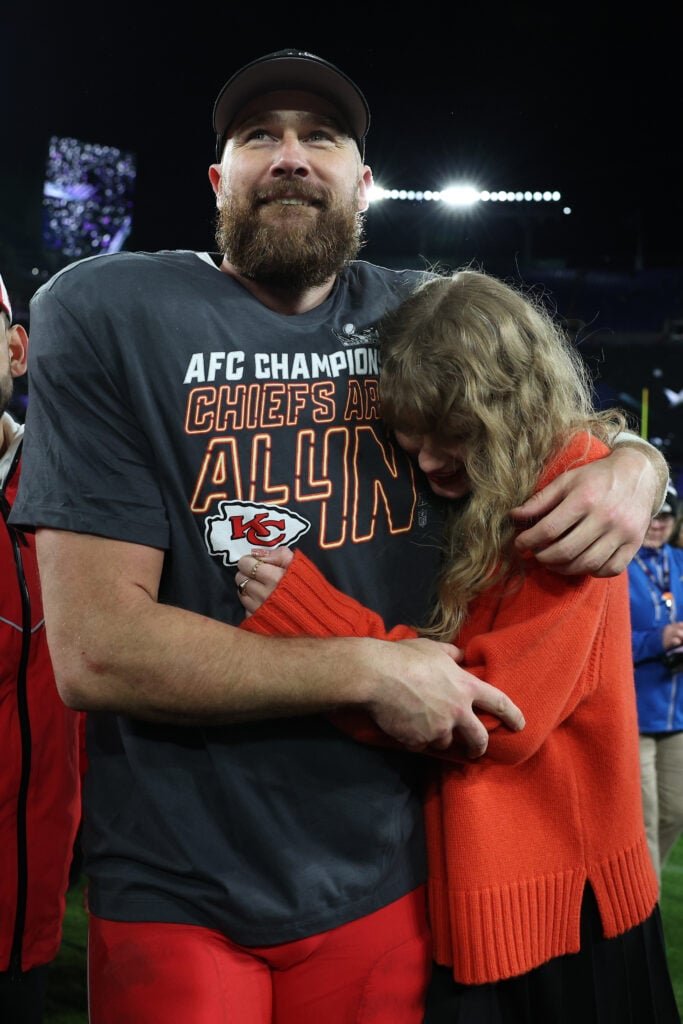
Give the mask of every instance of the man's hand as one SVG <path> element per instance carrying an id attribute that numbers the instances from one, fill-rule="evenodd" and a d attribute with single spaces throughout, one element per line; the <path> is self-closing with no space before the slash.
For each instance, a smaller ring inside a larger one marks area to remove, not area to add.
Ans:
<path id="1" fill-rule="evenodd" d="M 481 756 L 488 746 L 488 732 L 476 714 L 474 708 L 489 712 L 511 729 L 522 729 L 525 722 L 520 711 L 503 692 L 465 671 L 457 664 L 463 653 L 453 645 L 422 639 L 413 638 L 399 641 L 362 640 L 362 648 L 349 648 L 348 677 L 355 679 L 362 694 L 359 703 L 387 737 L 414 751 L 448 749 L 456 738 L 466 749 L 471 757 Z M 256 549 L 239 560 L 235 580 L 241 601 L 247 612 L 254 612 L 273 591 L 291 563 L 294 554 L 286 547 L 273 550 Z"/>
<path id="2" fill-rule="evenodd" d="M 512 512 L 512 518 L 518 522 L 531 519 L 539 521 L 518 535 L 515 543 L 519 551 L 532 551 L 540 562 L 557 573 L 569 575 L 591 574 L 597 577 L 616 576 L 624 570 L 642 543 L 662 489 L 662 474 L 660 462 L 666 467 L 665 459 L 655 449 L 641 445 L 620 444 L 605 458 L 565 473 Z"/>
<path id="3" fill-rule="evenodd" d="M 475 713 L 475 708 L 489 712 L 516 732 L 525 725 L 523 714 L 503 692 L 467 672 L 456 663 L 462 653 L 456 646 L 423 639 L 415 639 L 385 644 L 378 650 L 376 644 L 373 665 L 374 693 L 366 704 L 367 710 L 382 730 L 410 750 L 421 751 L 430 747 L 436 750 L 445 750 L 457 739 L 464 744 L 470 757 L 476 758 L 485 753 L 488 745 L 488 732 Z"/>
<path id="4" fill-rule="evenodd" d="M 359 648 L 349 648 L 345 668 L 349 679 L 356 680 L 359 696 L 357 703 L 374 721 L 384 735 L 415 752 L 431 748 L 438 751 L 447 750 L 456 739 L 473 759 L 484 754 L 488 745 L 488 731 L 475 712 L 475 708 L 491 714 L 503 724 L 516 731 L 525 725 L 523 714 L 503 692 L 464 670 L 457 664 L 463 653 L 457 646 L 425 639 L 413 638 L 398 641 L 363 639 Z M 256 611 L 277 586 L 293 556 L 287 548 L 259 556 L 255 553 L 240 559 L 235 580 L 243 606 L 251 612 Z"/>

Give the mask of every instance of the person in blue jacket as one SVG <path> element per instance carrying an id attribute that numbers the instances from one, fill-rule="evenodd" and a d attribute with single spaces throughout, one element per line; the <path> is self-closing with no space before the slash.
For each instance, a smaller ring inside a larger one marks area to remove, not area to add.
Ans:
<path id="1" fill-rule="evenodd" d="M 634 666 L 640 738 L 641 781 L 647 838 L 656 871 L 661 874 L 661 867 L 683 829 L 683 549 L 673 547 L 669 542 L 674 526 L 679 500 L 676 490 L 670 485 L 663 505 L 658 514 L 653 517 L 642 546 L 628 566 Z"/>

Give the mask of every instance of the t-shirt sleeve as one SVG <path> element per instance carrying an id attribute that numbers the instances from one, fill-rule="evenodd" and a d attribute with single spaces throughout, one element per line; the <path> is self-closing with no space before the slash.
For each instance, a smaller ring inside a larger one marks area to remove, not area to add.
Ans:
<path id="1" fill-rule="evenodd" d="M 30 310 L 29 393 L 19 492 L 10 521 L 23 528 L 50 527 L 144 544 L 163 549 L 169 545 L 169 527 L 150 444 L 139 427 L 126 374 L 125 347 L 137 334 L 132 330 L 129 338 L 121 337 L 120 324 L 114 325 L 105 302 L 85 298 L 92 289 L 85 289 L 80 303 L 72 300 L 77 289 L 69 288 L 69 303 L 59 298 L 59 281 L 45 286 L 34 297 Z"/>

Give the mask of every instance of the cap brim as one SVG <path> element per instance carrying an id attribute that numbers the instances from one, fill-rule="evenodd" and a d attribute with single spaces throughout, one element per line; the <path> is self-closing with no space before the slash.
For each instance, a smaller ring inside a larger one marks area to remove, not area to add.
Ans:
<path id="1" fill-rule="evenodd" d="M 370 116 L 368 105 L 363 95 L 350 78 L 332 65 L 315 56 L 303 55 L 273 55 L 259 59 L 247 65 L 230 78 L 217 97 L 213 112 L 213 127 L 219 140 L 223 141 L 243 108 L 253 99 L 270 92 L 289 90 L 306 91 L 327 99 L 341 114 L 344 124 L 363 152 L 363 141 L 369 128 Z"/>
<path id="2" fill-rule="evenodd" d="M 8 293 L 1 276 L 0 277 L 0 310 L 6 313 L 11 323 L 12 321 L 12 311 Z"/>

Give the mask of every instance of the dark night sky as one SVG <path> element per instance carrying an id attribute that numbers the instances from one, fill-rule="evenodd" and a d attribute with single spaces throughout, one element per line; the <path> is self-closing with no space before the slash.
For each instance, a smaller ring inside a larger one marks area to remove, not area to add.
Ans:
<path id="1" fill-rule="evenodd" d="M 205 170 L 212 157 L 211 108 L 216 92 L 232 71 L 250 59 L 283 46 L 298 46 L 321 54 L 344 68 L 365 90 L 374 116 L 367 151 L 377 179 L 389 187 L 440 188 L 454 179 L 473 178 L 482 188 L 559 188 L 574 214 L 533 225 L 534 254 L 590 266 L 683 266 L 680 242 L 682 201 L 680 24 L 653 6 L 628 16 L 624 6 L 595 4 L 583 10 L 575 5 L 435 5 L 409 8 L 341 6 L 186 5 L 179 16 L 170 5 L 113 4 L 95 8 L 29 3 L 3 16 L 0 94 L 4 97 L 0 224 L 15 245 L 30 247 L 40 232 L 40 196 L 48 137 L 54 133 L 117 146 L 135 152 L 138 170 L 133 233 L 126 248 L 212 247 L 213 207 Z M 423 251 L 443 228 L 424 218 L 435 215 L 394 201 L 369 214 L 367 258 L 379 258 L 393 246 L 408 252 Z M 521 247 L 522 227 L 496 211 L 467 220 L 450 215 L 448 236 L 460 259 L 514 259 Z"/>
<path id="2" fill-rule="evenodd" d="M 367 154 L 377 181 L 389 188 L 439 189 L 465 178 L 488 190 L 559 189 L 573 213 L 552 212 L 481 204 L 474 214 L 447 212 L 442 204 L 386 202 L 370 208 L 364 257 L 387 265 L 418 266 L 437 260 L 452 267 L 471 261 L 491 272 L 543 282 L 562 315 L 585 325 L 604 381 L 627 364 L 611 342 L 630 330 L 659 331 L 671 316 L 683 319 L 683 102 L 682 19 L 671 4 L 642 6 L 629 15 L 624 4 L 487 4 L 360 7 L 244 4 L 186 4 L 178 15 L 170 5 L 121 2 L 107 5 L 28 3 L 5 10 L 0 25 L 0 87 L 3 142 L 0 164 L 0 267 L 22 315 L 39 280 L 29 269 L 54 270 L 41 255 L 41 205 L 48 141 L 53 134 L 114 146 L 135 154 L 137 175 L 132 231 L 126 249 L 213 248 L 214 206 L 206 172 L 214 154 L 210 115 L 215 96 L 230 74 L 249 60 L 283 47 L 305 48 L 338 64 L 364 88 L 373 114 Z M 663 362 L 663 351 L 642 351 L 626 385 L 615 380 L 613 388 L 638 395 L 644 382 L 683 388 L 677 343 Z M 675 439 L 683 461 L 683 429 L 674 429 L 667 403 L 654 429 Z"/>

